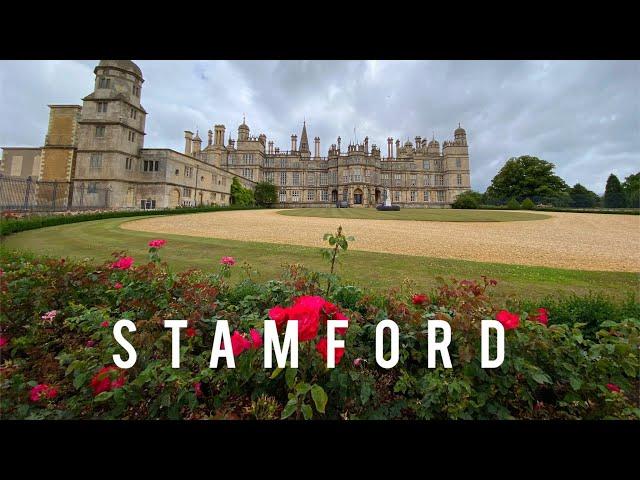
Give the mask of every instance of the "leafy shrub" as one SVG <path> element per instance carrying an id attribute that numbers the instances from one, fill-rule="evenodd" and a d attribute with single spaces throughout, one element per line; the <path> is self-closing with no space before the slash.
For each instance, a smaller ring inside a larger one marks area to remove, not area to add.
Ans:
<path id="1" fill-rule="evenodd" d="M 507 209 L 512 210 L 516 210 L 521 208 L 520 204 L 518 202 L 515 198 L 511 198 L 506 205 Z"/>
<path id="2" fill-rule="evenodd" d="M 534 210 L 536 207 L 534 203 L 530 198 L 526 198 L 522 203 L 521 208 L 527 210 Z"/>
<path id="3" fill-rule="evenodd" d="M 461 209 L 478 209 L 482 202 L 482 194 L 472 191 L 466 191 L 468 192 L 463 192 L 458 195 L 455 201 L 452 205 L 452 208 Z"/>
<path id="4" fill-rule="evenodd" d="M 258 206 L 269 206 L 277 202 L 277 187 L 273 183 L 269 182 L 260 182 L 255 185 L 254 193 L 255 201 Z"/>
<path id="5" fill-rule="evenodd" d="M 216 273 L 193 270 L 175 274 L 159 259 L 164 245 L 152 243 L 149 260 L 133 259 L 133 266 L 121 251 L 113 261 L 97 267 L 88 263 L 32 259 L 8 253 L 0 259 L 0 353 L 0 408 L 3 418 L 37 419 L 100 418 L 140 419 L 297 418 L 366 419 L 522 419 L 639 418 L 638 397 L 639 304 L 632 298 L 620 306 L 598 297 L 561 298 L 540 304 L 522 301 L 507 312 L 490 298 L 495 279 L 440 281 L 437 290 L 420 294 L 403 287 L 380 296 L 343 283 L 335 276 L 329 296 L 321 298 L 326 289 L 325 277 L 300 265 L 288 265 L 280 278 L 259 284 L 247 277 L 234 286 L 228 283 L 230 269 L 237 267 L 233 258 L 224 256 Z M 300 346 L 300 367 L 268 370 L 262 367 L 261 328 L 266 318 L 281 319 L 277 313 L 302 306 L 316 312 Z M 479 322 L 486 318 L 507 318 L 505 363 L 495 370 L 482 370 L 479 357 Z M 452 341 L 449 348 L 453 369 L 427 369 L 427 322 L 432 319 L 447 320 L 452 326 Z M 375 327 L 385 317 L 394 320 L 400 328 L 400 360 L 396 367 L 385 371 L 375 363 Z M 119 318 L 133 319 L 138 330 L 127 337 L 138 353 L 137 365 L 123 372 L 112 365 L 112 354 L 123 352 L 113 339 L 111 326 Z M 336 369 L 325 368 L 324 317 L 341 314 L 350 320 Z M 219 320 L 229 321 L 237 368 L 209 369 L 213 333 Z M 188 327 L 182 331 L 181 368 L 171 369 L 171 336 L 163 326 L 164 319 L 187 319 Z"/>

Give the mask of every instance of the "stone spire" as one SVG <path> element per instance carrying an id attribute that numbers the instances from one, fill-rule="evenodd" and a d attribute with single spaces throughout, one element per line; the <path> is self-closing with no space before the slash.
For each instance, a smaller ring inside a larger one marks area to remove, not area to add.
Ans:
<path id="1" fill-rule="evenodd" d="M 301 134 L 300 145 L 299 151 L 302 153 L 310 153 L 309 145 L 308 140 L 306 128 L 306 121 L 304 121 L 303 124 L 303 129 Z"/>

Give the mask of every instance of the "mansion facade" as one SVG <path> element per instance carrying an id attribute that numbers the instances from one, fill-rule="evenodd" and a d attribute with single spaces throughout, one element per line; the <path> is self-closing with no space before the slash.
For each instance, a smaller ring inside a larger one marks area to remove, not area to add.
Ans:
<path id="1" fill-rule="evenodd" d="M 205 146 L 198 132 L 185 131 L 185 146 L 182 152 L 164 148 L 144 148 L 146 112 L 140 103 L 143 80 L 141 69 L 129 60 L 102 60 L 95 68 L 94 91 L 85 97 L 82 105 L 51 105 L 48 131 L 42 148 L 4 147 L 0 174 L 13 177 L 34 177 L 41 181 L 67 182 L 83 193 L 81 200 L 85 206 L 91 199 L 91 192 L 108 191 L 108 208 L 127 209 L 229 204 L 231 183 L 235 177 L 247 188 L 253 188 L 257 182 L 269 181 L 278 187 L 278 207 L 334 207 L 340 202 L 355 207 L 374 207 L 384 201 L 386 192 L 390 192 L 392 203 L 405 207 L 449 207 L 460 193 L 470 189 L 470 170 L 466 131 L 458 125 L 453 138 L 442 143 L 417 136 L 403 143 L 388 137 L 386 155 L 366 137 L 362 143 L 351 143 L 344 148 L 340 136 L 324 156 L 320 155 L 320 138 L 315 136 L 312 154 L 305 122 L 300 137 L 292 135 L 289 150 L 281 150 L 262 133 L 253 137 L 245 121 L 238 127 L 236 140 L 227 136 L 225 125 L 215 125 L 208 133 Z M 79 199 L 70 194 L 69 205 L 76 205 Z"/>

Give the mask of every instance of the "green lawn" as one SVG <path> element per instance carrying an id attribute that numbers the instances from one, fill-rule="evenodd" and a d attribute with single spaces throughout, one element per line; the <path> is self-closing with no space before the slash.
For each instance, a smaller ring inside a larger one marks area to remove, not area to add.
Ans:
<path id="1" fill-rule="evenodd" d="M 403 209 L 396 211 L 381 212 L 373 208 L 301 208 L 285 210 L 278 212 L 283 215 L 296 216 L 357 219 L 396 220 L 405 220 L 451 222 L 496 222 L 542 220 L 549 218 L 549 215 L 536 213 L 490 210 L 430 209 L 417 208 L 413 209 Z"/>
<path id="2" fill-rule="evenodd" d="M 169 242 L 161 251 L 161 256 L 172 268 L 183 269 L 194 267 L 209 270 L 217 269 L 220 256 L 233 255 L 240 264 L 247 261 L 258 273 L 257 278 L 262 280 L 278 277 L 282 265 L 288 263 L 301 263 L 316 270 L 326 270 L 327 266 L 318 248 L 170 235 L 158 235 L 121 229 L 120 225 L 128 219 L 117 218 L 50 227 L 23 232 L 7 237 L 3 240 L 3 248 L 33 252 L 42 255 L 80 259 L 88 258 L 97 263 L 108 260 L 112 252 L 125 250 L 139 262 L 147 260 L 147 241 L 153 238 L 165 238 Z M 640 275 L 632 273 L 574 271 L 551 268 L 488 263 L 355 251 L 347 251 L 339 271 L 344 280 L 364 288 L 385 289 L 401 285 L 404 279 L 411 279 L 420 291 L 435 286 L 435 276 L 478 279 L 484 274 L 499 281 L 495 294 L 501 297 L 516 294 L 520 297 L 537 298 L 550 294 L 572 291 L 582 293 L 591 290 L 620 297 L 638 289 Z M 242 268 L 234 268 L 233 279 L 240 278 Z"/>

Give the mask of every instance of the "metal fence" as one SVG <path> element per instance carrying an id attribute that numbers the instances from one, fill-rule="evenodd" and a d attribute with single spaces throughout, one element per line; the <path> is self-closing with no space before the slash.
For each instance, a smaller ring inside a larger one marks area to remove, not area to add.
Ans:
<path id="1" fill-rule="evenodd" d="M 7 177 L 0 174 L 0 210 L 25 212 L 30 211 L 47 211 L 51 212 L 73 210 L 88 210 L 109 208 L 110 191 L 108 188 L 99 187 L 93 182 L 84 183 L 59 181 L 41 181 L 35 180 L 31 177 L 26 178 Z"/>

